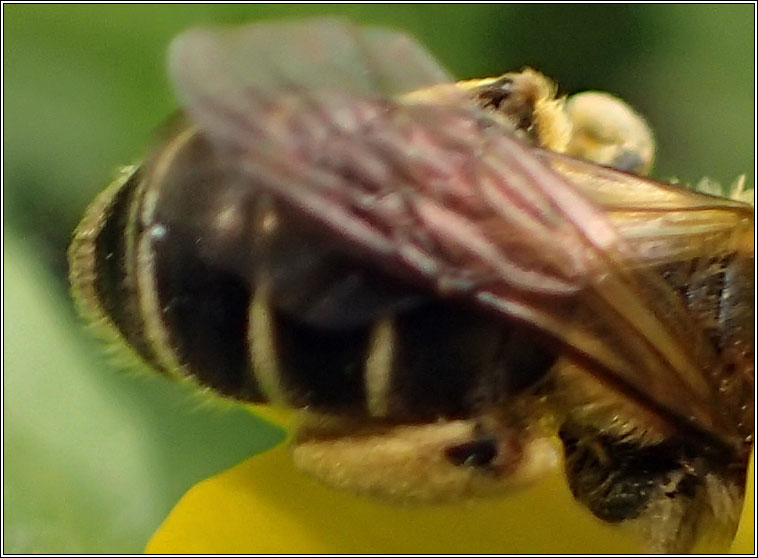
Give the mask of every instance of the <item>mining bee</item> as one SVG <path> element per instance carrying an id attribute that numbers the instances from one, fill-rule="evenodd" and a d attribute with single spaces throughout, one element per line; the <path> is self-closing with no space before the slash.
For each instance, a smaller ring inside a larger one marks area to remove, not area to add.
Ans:
<path id="1" fill-rule="evenodd" d="M 532 70 L 455 83 L 424 49 L 403 34 L 331 19 L 188 31 L 171 43 L 169 70 L 185 112 L 183 119 L 141 165 L 130 167 L 87 210 L 69 250 L 74 296 L 85 318 L 121 340 L 154 369 L 242 403 L 268 403 L 304 410 L 293 440 L 293 457 L 300 468 L 337 487 L 404 501 L 432 502 L 498 494 L 563 466 L 574 497 L 604 521 L 638 526 L 653 551 L 689 550 L 708 522 L 731 537 L 738 521 L 753 436 L 754 380 L 753 209 L 743 203 L 644 178 L 652 163 L 655 142 L 644 120 L 621 100 L 596 92 L 562 99 L 551 81 Z"/>

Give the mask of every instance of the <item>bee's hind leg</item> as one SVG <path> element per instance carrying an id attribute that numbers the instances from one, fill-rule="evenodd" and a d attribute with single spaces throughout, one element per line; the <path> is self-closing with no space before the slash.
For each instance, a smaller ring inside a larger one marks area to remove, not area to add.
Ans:
<path id="1" fill-rule="evenodd" d="M 312 415 L 302 424 L 293 440 L 293 456 L 297 466 L 327 484 L 355 492 L 370 494 L 405 502 L 435 502 L 452 501 L 469 497 L 496 495 L 506 490 L 525 485 L 557 467 L 560 462 L 560 447 L 553 438 L 538 435 L 530 430 L 506 427 L 493 428 L 491 422 L 477 418 L 406 424 L 374 420 L 363 422 L 334 417 Z"/>
<path id="2" fill-rule="evenodd" d="M 715 533 L 726 540 L 732 536 L 737 520 L 733 511 L 739 507 L 738 487 L 727 482 L 719 475 L 705 471 L 701 464 L 688 459 L 680 446 L 670 443 L 642 446 L 633 442 L 622 441 L 585 427 L 573 428 L 564 426 L 560 433 L 564 445 L 566 473 L 570 488 L 576 499 L 588 507 L 595 516 L 606 522 L 626 525 L 638 532 L 650 552 L 665 553 L 678 553 L 691 551 L 706 523 L 716 527 Z"/>

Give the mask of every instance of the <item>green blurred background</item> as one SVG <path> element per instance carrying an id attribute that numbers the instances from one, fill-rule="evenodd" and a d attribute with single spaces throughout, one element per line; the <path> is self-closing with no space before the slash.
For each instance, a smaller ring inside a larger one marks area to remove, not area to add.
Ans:
<path id="1" fill-rule="evenodd" d="M 706 175 L 725 184 L 746 172 L 748 188 L 754 185 L 754 6 L 492 5 L 469 6 L 395 5 L 326 6 L 164 5 L 7 5 L 3 5 L 4 47 L 4 292 L 3 297 L 4 553 L 138 553 L 176 501 L 193 484 L 277 443 L 283 433 L 243 411 L 202 405 L 182 388 L 150 375 L 127 374 L 110 364 L 101 347 L 84 332 L 67 297 L 64 254 L 70 233 L 88 202 L 109 182 L 118 166 L 138 159 L 159 124 L 177 107 L 164 70 L 164 53 L 171 36 L 192 25 L 329 14 L 347 15 L 358 21 L 406 29 L 424 43 L 456 77 L 480 77 L 532 65 L 557 80 L 564 93 L 596 88 L 619 94 L 648 117 L 660 143 L 655 176 L 693 182 Z"/>

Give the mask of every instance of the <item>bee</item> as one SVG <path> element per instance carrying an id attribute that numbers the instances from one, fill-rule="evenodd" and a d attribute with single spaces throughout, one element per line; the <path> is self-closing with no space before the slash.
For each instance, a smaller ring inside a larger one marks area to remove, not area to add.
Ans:
<path id="1" fill-rule="evenodd" d="M 69 255 L 74 298 L 85 319 L 128 346 L 155 370 L 242 403 L 269 403 L 303 410 L 293 442 L 293 459 L 301 469 L 338 488 L 404 501 L 432 502 L 498 495 L 562 466 L 574 496 L 602 521 L 631 525 L 643 532 L 651 550 L 671 552 L 689 550 L 709 523 L 731 537 L 738 521 L 753 438 L 754 378 L 754 218 L 751 206 L 645 178 L 653 162 L 654 140 L 647 123 L 623 101 L 599 92 L 560 98 L 552 81 L 533 70 L 455 83 L 426 50 L 402 33 L 326 19 L 286 23 L 260 23 L 236 29 L 194 29 L 176 38 L 169 49 L 170 74 L 185 112 L 184 117 L 141 165 L 130 167 L 92 203 L 75 233 Z"/>

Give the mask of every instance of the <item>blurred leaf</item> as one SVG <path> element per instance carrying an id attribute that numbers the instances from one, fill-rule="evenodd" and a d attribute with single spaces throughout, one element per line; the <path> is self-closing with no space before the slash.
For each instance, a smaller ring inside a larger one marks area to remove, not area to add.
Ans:
<path id="1" fill-rule="evenodd" d="M 283 433 L 241 409 L 221 411 L 187 398 L 186 390 L 159 379 L 139 380 L 122 373 L 108 372 L 104 363 L 91 360 L 92 349 L 81 343 L 78 327 L 73 330 L 60 300 L 50 290 L 51 281 L 43 267 L 28 260 L 28 246 L 6 234 L 4 261 L 5 314 L 3 331 L 4 515 L 4 551 L 15 553 L 137 553 L 180 496 L 195 483 L 281 441 Z"/>
<path id="2" fill-rule="evenodd" d="M 194 5 L 4 5 L 4 110 L 6 219 L 16 227 L 41 239 L 56 250 L 43 256 L 62 269 L 62 250 L 86 203 L 107 184 L 115 167 L 140 157 L 152 134 L 177 106 L 165 74 L 165 49 L 172 36 L 191 25 L 226 24 L 268 18 L 344 15 L 368 24 L 386 25 L 408 30 L 458 77 L 478 77 L 532 65 L 557 79 L 564 93 L 587 88 L 608 90 L 627 100 L 649 118 L 660 144 L 656 176 L 695 183 L 705 174 L 722 183 L 730 183 L 738 174 L 747 173 L 747 188 L 753 187 L 754 124 L 753 5 L 592 6 L 528 5 Z"/>

